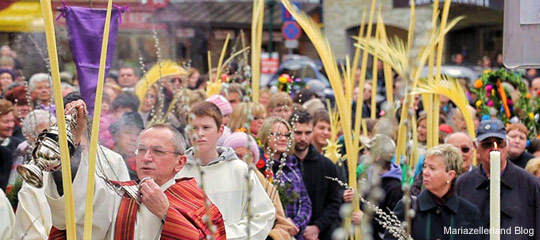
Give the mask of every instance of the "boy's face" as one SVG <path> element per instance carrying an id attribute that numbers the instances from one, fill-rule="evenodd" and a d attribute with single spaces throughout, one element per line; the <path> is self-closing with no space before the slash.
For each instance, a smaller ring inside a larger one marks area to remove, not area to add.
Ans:
<path id="1" fill-rule="evenodd" d="M 331 135 L 331 128 L 330 123 L 329 123 L 325 121 L 317 121 L 314 126 L 313 129 L 313 137 L 311 141 L 315 144 L 322 146 L 326 146 L 327 144 L 326 139 L 329 139 Z"/>
<path id="2" fill-rule="evenodd" d="M 194 145 L 198 146 L 200 152 L 202 152 L 214 150 L 215 151 L 219 137 L 222 135 L 224 129 L 223 125 L 219 126 L 220 127 L 216 126 L 216 123 L 212 117 L 208 116 L 196 116 L 192 123 L 193 129 L 193 133 L 190 137 L 193 144 Z"/>

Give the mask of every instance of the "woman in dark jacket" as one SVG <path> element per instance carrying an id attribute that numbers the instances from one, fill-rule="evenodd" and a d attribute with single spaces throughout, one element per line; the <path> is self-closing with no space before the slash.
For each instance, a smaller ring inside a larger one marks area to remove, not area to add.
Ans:
<path id="1" fill-rule="evenodd" d="M 412 220 L 411 233 L 411 237 L 416 240 L 423 240 L 442 239 L 440 240 L 478 239 L 482 238 L 479 220 L 480 214 L 477 207 L 455 194 L 455 182 L 461 170 L 462 159 L 459 150 L 451 144 L 444 144 L 433 147 L 426 152 L 423 174 L 423 180 L 425 188 L 417 197 L 412 199 L 411 208 L 415 210 L 415 215 Z M 404 204 L 400 200 L 394 210 L 397 217 L 401 220 L 405 219 L 404 210 Z M 396 239 L 393 235 L 387 231 L 385 235 L 385 239 Z"/>

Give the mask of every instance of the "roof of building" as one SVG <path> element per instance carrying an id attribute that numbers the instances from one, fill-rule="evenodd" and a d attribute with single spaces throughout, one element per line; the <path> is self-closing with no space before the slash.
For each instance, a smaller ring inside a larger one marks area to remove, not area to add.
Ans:
<path id="1" fill-rule="evenodd" d="M 247 28 L 251 26 L 252 18 L 252 14 L 253 2 L 229 2 L 188 2 L 170 3 L 168 7 L 155 12 L 151 19 L 152 22 L 173 23 L 184 26 L 202 26 L 228 28 Z M 281 6 L 277 1 L 274 6 L 273 19 L 273 23 L 276 27 L 282 25 Z M 309 3 L 302 3 L 301 7 L 304 12 L 311 13 L 319 7 L 319 4 Z M 265 7 L 265 27 L 269 22 L 270 8 L 267 3 Z"/>

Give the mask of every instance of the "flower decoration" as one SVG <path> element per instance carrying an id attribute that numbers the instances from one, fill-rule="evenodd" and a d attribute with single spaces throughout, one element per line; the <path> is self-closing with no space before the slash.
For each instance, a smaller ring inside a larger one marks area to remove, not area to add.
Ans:
<path id="1" fill-rule="evenodd" d="M 277 87 L 279 91 L 290 92 L 291 88 L 291 83 L 292 85 L 293 80 L 289 74 L 282 74 L 278 77 L 277 86 Z"/>
<path id="2" fill-rule="evenodd" d="M 516 117 L 521 120 L 524 125 L 530 130 L 529 138 L 537 136 L 540 129 L 540 124 L 534 118 L 535 114 L 540 112 L 540 108 L 534 106 L 531 102 L 531 95 L 528 91 L 527 87 L 521 79 L 521 76 L 505 69 L 501 69 L 494 71 L 484 71 L 480 78 L 481 84 L 475 80 L 474 87 L 470 90 L 478 96 L 475 102 L 474 102 L 478 112 L 484 120 L 484 116 L 490 116 L 490 109 L 495 109 L 496 116 L 507 125 L 512 117 Z M 513 101 L 510 97 L 511 93 L 503 87 L 503 82 L 507 82 L 514 86 L 519 93 L 519 97 Z"/>
<path id="3" fill-rule="evenodd" d="M 481 79 L 477 79 L 474 83 L 474 88 L 479 89 L 483 86 L 483 83 Z"/>

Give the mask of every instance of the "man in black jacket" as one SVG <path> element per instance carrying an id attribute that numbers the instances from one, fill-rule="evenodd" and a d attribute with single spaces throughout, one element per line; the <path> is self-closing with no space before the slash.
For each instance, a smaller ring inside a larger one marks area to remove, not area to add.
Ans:
<path id="1" fill-rule="evenodd" d="M 341 204 L 342 192 L 337 182 L 328 179 L 325 177 L 338 178 L 338 167 L 316 150 L 314 146 L 310 144 L 313 131 L 313 124 L 308 113 L 304 111 L 297 111 L 291 117 L 291 121 L 293 125 L 295 146 L 295 155 L 300 161 L 300 168 L 302 172 L 304 183 L 312 203 L 312 216 L 310 221 L 304 232 L 304 238 L 307 240 L 317 239 L 324 240 L 331 239 L 332 233 L 340 223 L 339 218 L 339 209 Z"/>
<path id="2" fill-rule="evenodd" d="M 490 202 L 489 188 L 490 184 L 490 152 L 495 150 L 495 143 L 501 154 L 501 190 L 500 203 L 501 229 L 511 229 L 510 234 L 501 234 L 501 239 L 536 239 L 540 239 L 538 232 L 540 228 L 540 180 L 517 166 L 507 159 L 508 153 L 507 138 L 504 124 L 498 119 L 481 121 L 476 131 L 477 138 L 475 144 L 478 154 L 478 158 L 481 164 L 479 167 L 459 177 L 457 181 L 457 194 L 461 197 L 471 202 L 479 208 L 481 215 L 481 223 L 485 228 L 489 227 L 490 210 L 489 206 Z M 484 235 L 486 240 L 490 235 Z"/>

